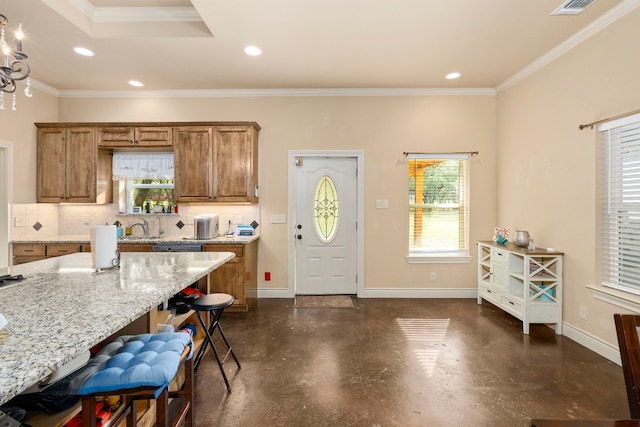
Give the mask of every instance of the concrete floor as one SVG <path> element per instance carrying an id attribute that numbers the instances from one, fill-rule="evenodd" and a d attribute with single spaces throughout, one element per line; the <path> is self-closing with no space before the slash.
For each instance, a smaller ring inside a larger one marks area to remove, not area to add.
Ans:
<path id="1" fill-rule="evenodd" d="M 486 302 L 479 306 L 474 299 L 357 299 L 353 309 L 294 308 L 294 299 L 261 299 L 249 313 L 223 313 L 222 325 L 242 365 L 238 372 L 231 358 L 225 365 L 233 391 L 228 395 L 212 355 L 208 354 L 196 373 L 196 426 L 356 426 L 371 427 L 402 426 L 528 426 L 531 418 L 625 418 L 629 417 L 622 368 L 567 338 L 555 335 L 552 329 L 543 325 L 531 325 L 530 335 L 523 335 L 521 322 Z"/>

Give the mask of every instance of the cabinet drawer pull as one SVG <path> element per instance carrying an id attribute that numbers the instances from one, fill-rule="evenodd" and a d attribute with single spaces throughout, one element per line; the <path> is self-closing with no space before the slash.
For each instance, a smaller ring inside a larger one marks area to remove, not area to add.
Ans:
<path id="1" fill-rule="evenodd" d="M 25 249 L 24 252 L 34 252 L 34 250 L 32 249 Z"/>

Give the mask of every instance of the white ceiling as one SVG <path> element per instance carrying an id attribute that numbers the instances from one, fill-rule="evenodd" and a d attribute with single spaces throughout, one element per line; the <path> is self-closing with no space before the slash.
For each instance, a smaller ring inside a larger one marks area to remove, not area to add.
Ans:
<path id="1" fill-rule="evenodd" d="M 395 88 L 494 88 L 575 35 L 603 20 L 626 4 L 637 4 L 639 0 L 598 0 L 579 15 L 551 16 L 564 0 L 190 0 L 0 0 L 0 12 L 8 17 L 11 31 L 21 22 L 26 35 L 24 50 L 28 55 L 32 78 L 60 91 L 137 90 L 126 84 L 131 79 L 143 81 L 145 90 L 288 89 Z M 264 52 L 261 57 L 248 57 L 242 50 L 248 44 L 258 45 Z M 75 46 L 85 46 L 97 54 L 91 58 L 78 56 L 71 50 Z M 449 81 L 443 77 L 454 70 L 463 74 L 460 79 Z"/>

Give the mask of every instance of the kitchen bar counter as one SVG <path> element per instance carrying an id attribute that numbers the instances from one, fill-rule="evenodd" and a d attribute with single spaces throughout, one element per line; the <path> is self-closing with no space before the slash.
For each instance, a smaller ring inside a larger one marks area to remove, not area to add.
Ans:
<path id="1" fill-rule="evenodd" d="M 0 288 L 0 312 L 8 321 L 7 326 L 0 330 L 0 405 L 48 376 L 54 371 L 155 308 L 179 291 L 202 278 L 234 257 L 232 252 L 171 252 L 167 253 L 122 253 L 120 269 L 94 271 L 91 267 L 91 253 L 78 253 L 0 269 L 0 275 L 23 275 L 25 279 Z"/>

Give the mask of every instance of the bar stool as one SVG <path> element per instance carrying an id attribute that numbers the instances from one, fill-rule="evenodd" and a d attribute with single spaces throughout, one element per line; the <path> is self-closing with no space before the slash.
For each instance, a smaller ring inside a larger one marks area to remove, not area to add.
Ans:
<path id="1" fill-rule="evenodd" d="M 196 311 L 196 314 L 203 329 L 206 333 L 206 342 L 201 346 L 194 363 L 194 370 L 197 370 L 206 350 L 208 342 L 214 355 L 229 393 L 232 391 L 223 366 L 230 353 L 236 363 L 239 370 L 241 366 L 226 337 L 220 324 L 220 319 L 225 308 L 231 306 L 234 301 L 234 297 L 224 293 L 211 293 L 197 299 L 191 304 L 191 308 Z M 221 360 L 213 341 L 213 335 L 217 329 L 227 349 L 226 354 Z M 201 315 L 201 312 L 210 312 L 210 324 L 208 328 Z"/>
<path id="2" fill-rule="evenodd" d="M 111 425 L 118 425 L 126 416 L 126 425 L 129 427 L 137 425 L 136 400 L 155 400 L 156 410 L 156 426 L 163 427 L 170 425 L 176 426 L 182 423 L 186 426 L 194 426 L 194 413 L 193 409 L 194 393 L 192 340 L 190 335 L 182 331 L 157 334 L 146 334 L 120 337 L 106 346 L 75 376 L 70 385 L 71 390 L 82 397 L 82 427 L 96 427 L 96 409 L 97 397 L 121 395 L 124 399 L 124 408 L 117 418 L 110 420 Z M 173 423 L 169 424 L 169 398 L 182 398 L 181 407 Z M 182 366 L 184 366 L 184 385 L 178 384 L 176 392 L 169 389 Z"/>

